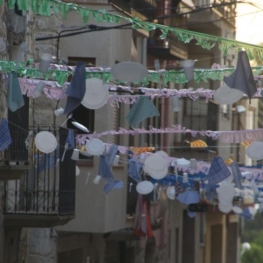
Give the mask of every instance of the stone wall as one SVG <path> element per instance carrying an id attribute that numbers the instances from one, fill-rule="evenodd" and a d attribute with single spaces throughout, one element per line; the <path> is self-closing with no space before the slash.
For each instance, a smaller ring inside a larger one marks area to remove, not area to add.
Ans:
<path id="1" fill-rule="evenodd" d="M 57 35 L 61 24 L 61 20 L 58 14 L 54 14 L 50 17 L 38 16 L 30 12 L 28 12 L 26 23 L 27 24 L 26 39 L 26 47 L 25 58 L 26 60 L 31 58 L 35 61 L 39 61 L 40 55 L 43 53 L 49 53 L 55 56 L 56 54 L 56 40 L 35 41 L 35 38 L 42 37 L 53 36 Z M 52 228 L 34 228 L 26 229 L 24 228 L 22 232 L 24 236 L 21 240 L 20 245 L 20 254 L 25 263 L 57 263 L 57 258 L 56 247 L 57 237 Z M 66 118 L 64 117 L 55 118 L 54 111 L 58 105 L 57 101 L 49 99 L 43 96 L 31 100 L 30 115 L 32 116 L 30 125 L 42 129 L 58 127 L 61 122 Z M 23 242 L 26 238 L 27 242 Z"/>
<path id="2" fill-rule="evenodd" d="M 31 228 L 33 229 L 29 229 L 29 238 L 28 247 L 29 249 L 26 263 L 53 263 L 57 262 L 56 255 L 56 238 L 53 234 L 52 229 L 48 228 Z"/>
<path id="3" fill-rule="evenodd" d="M 7 47 L 7 33 L 5 20 L 7 8 L 6 10 L 5 5 L 0 5 L 0 18 L 1 16 L 0 23 L 0 33 L 1 39 L 6 45 Z M 3 222 L 3 217 L 2 204 L 0 207 L 0 259 L 0 263 L 4 263 L 4 242 L 5 242 L 4 238 L 5 236 Z M 6 89 L 4 89 L 2 84 L 2 80 L 1 78 L 0 85 L 0 119 L 4 117 L 6 117 L 7 112 L 6 95 Z M 3 50 L 0 54 L 0 58 L 1 60 L 8 59 L 8 56 L 7 49 L 3 49 Z M 0 195 L 2 198 L 4 188 L 3 186 L 4 182 L 0 181 Z"/>

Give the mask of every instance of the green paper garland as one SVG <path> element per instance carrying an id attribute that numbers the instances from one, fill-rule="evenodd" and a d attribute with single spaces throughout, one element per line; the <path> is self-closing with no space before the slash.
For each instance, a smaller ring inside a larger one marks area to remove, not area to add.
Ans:
<path id="1" fill-rule="evenodd" d="M 251 44 L 220 37 L 187 30 L 170 27 L 163 25 L 142 21 L 137 18 L 131 18 L 109 13 L 105 10 L 93 10 L 70 3 L 64 3 L 57 0 L 17 0 L 18 8 L 26 11 L 30 8 L 35 13 L 44 16 L 50 16 L 52 10 L 57 13 L 60 12 L 64 19 L 69 11 L 74 10 L 79 13 L 83 20 L 83 23 L 87 23 L 89 19 L 90 13 L 97 22 L 119 23 L 122 20 L 127 21 L 132 24 L 132 27 L 136 29 L 143 29 L 147 31 L 158 29 L 162 32 L 161 37 L 164 40 L 170 31 L 177 36 L 178 40 L 188 44 L 191 40 L 196 40 L 196 45 L 209 50 L 218 44 L 219 49 L 226 54 L 230 50 L 244 50 L 247 52 L 249 59 L 254 59 L 256 56 L 263 60 L 263 47 Z M 8 0 L 8 5 L 10 9 L 14 8 L 15 0 Z M 0 0 L 0 4 L 4 4 L 4 0 Z"/>
<path id="2" fill-rule="evenodd" d="M 23 77 L 35 79 L 39 79 L 43 78 L 46 80 L 52 80 L 58 82 L 60 86 L 66 82 L 68 77 L 74 73 L 71 71 L 63 70 L 51 69 L 43 76 L 39 69 L 34 67 L 32 60 L 26 62 L 0 61 L 0 68 L 3 73 L 9 73 L 13 71 L 17 72 L 20 77 Z M 167 71 L 158 71 L 160 72 L 152 71 L 148 71 L 148 77 L 143 79 L 140 83 L 134 83 L 137 85 L 147 86 L 150 82 L 157 83 L 159 82 L 159 74 L 162 79 L 164 86 L 167 87 L 167 83 L 171 83 L 184 84 L 188 82 L 183 71 L 181 70 L 171 70 Z M 220 69 L 194 69 L 194 82 L 199 83 L 202 81 L 207 82 L 210 80 L 218 80 L 222 81 L 224 77 L 230 75 L 236 68 L 224 68 Z M 92 76 L 103 80 L 107 83 L 114 79 L 110 72 L 106 72 L 98 71 L 97 72 L 91 71 L 93 72 L 86 72 L 86 78 L 89 78 L 92 74 Z M 261 74 L 263 70 L 263 67 L 252 67 L 253 74 L 256 75 Z"/>

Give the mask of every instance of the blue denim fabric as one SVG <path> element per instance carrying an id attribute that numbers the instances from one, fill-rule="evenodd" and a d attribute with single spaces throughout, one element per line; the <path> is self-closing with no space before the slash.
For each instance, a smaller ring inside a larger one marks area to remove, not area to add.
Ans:
<path id="1" fill-rule="evenodd" d="M 78 62 L 76 66 L 74 74 L 70 84 L 67 89 L 66 92 L 67 96 L 67 100 L 66 105 L 64 110 L 64 114 L 67 114 L 71 112 L 78 107 L 81 103 L 86 91 L 86 76 L 85 63 L 81 62 Z"/>
<path id="2" fill-rule="evenodd" d="M 137 162 L 137 160 L 133 158 L 129 160 L 128 165 L 128 176 L 129 176 L 133 179 L 138 183 L 142 180 L 141 177 L 140 171 L 142 167 L 143 164 L 139 162 Z"/>
<path id="3" fill-rule="evenodd" d="M 106 154 L 105 157 L 106 155 L 106 160 L 109 166 L 111 166 L 113 162 L 115 157 L 118 150 L 118 146 L 114 144 L 112 144 L 109 150 Z"/>
<path id="4" fill-rule="evenodd" d="M 12 140 L 10 134 L 8 125 L 7 120 L 3 118 L 1 123 L 0 126 L 0 150 L 3 151 L 7 149 L 12 142 Z"/>

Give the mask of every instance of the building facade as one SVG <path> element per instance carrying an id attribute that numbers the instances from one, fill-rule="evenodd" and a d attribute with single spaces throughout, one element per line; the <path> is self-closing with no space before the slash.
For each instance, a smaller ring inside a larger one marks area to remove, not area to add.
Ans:
<path id="1" fill-rule="evenodd" d="M 150 200 L 150 206 L 152 225 L 160 216 L 165 224 L 153 230 L 156 237 L 156 244 L 145 244 L 142 239 L 135 236 L 133 232 L 135 210 L 127 207 L 132 193 L 127 177 L 127 155 L 121 155 L 119 164 L 112 167 L 115 178 L 124 181 L 125 188 L 114 190 L 107 195 L 103 194 L 103 181 L 96 185 L 92 182 L 98 171 L 99 158 L 82 158 L 68 167 L 60 161 L 60 165 L 51 176 L 53 180 L 57 175 L 60 183 L 69 176 L 71 185 L 59 184 L 58 190 L 75 190 L 74 208 L 70 214 L 62 215 L 58 210 L 53 219 L 44 210 L 38 215 L 18 215 L 22 210 L 14 210 L 13 200 L 11 194 L 3 216 L 4 229 L 1 241 L 5 243 L 4 258 L 6 263 L 14 261 L 32 263 L 42 262 L 73 263 L 96 262 L 101 263 L 134 262 L 219 263 L 238 262 L 240 220 L 235 214 L 226 215 L 213 208 L 206 213 L 198 213 L 196 217 L 190 218 L 187 214 L 186 207 L 176 201 L 168 200 L 163 189 L 158 200 Z M 54 62 L 75 65 L 77 61 L 84 61 L 88 66 L 111 67 L 116 63 L 126 61 L 137 61 L 153 70 L 156 59 L 160 64 L 160 68 L 181 70 L 180 61 L 186 59 L 196 60 L 196 68 L 209 68 L 213 63 L 234 66 L 233 56 L 225 56 L 217 49 L 206 51 L 191 43 L 186 45 L 179 42 L 173 34 L 164 39 L 160 39 L 160 32 L 145 32 L 128 26 L 120 30 L 112 28 L 112 23 L 102 23 L 98 25 L 105 30 L 89 30 L 91 25 L 97 24 L 91 17 L 87 26 L 87 33 L 64 37 L 69 32 L 80 32 L 84 24 L 74 10 L 63 19 L 58 13 L 48 17 L 38 16 L 30 12 L 26 15 L 24 38 L 27 49 L 21 51 L 22 42 L 12 46 L 13 53 L 8 59 L 16 61 L 32 58 L 37 62 L 41 53 L 51 53 L 54 57 Z M 210 8 L 210 1 L 114 1 L 79 1 L 75 3 L 91 9 L 104 10 L 118 14 L 138 17 L 143 20 L 154 21 L 161 24 L 224 37 L 233 36 L 235 25 L 231 15 L 235 10 L 235 4 L 228 1 L 213 1 L 214 7 Z M 224 130 L 231 129 L 232 121 L 231 109 L 201 100 L 181 99 L 182 111 L 178 113 L 172 112 L 170 99 L 162 98 L 154 101 L 161 114 L 161 119 L 153 118 L 143 124 L 145 128 L 150 126 L 159 127 L 169 127 L 173 124 L 181 124 L 185 127 L 195 130 Z M 186 147 L 189 137 L 162 134 L 145 136 L 107 136 L 103 138 L 104 142 L 128 146 L 152 146 L 167 153 L 171 156 L 189 158 L 196 154 L 205 160 L 210 159 L 216 154 L 228 158 L 232 151 L 218 147 L 218 152 L 204 152 L 198 153 Z M 108 104 L 96 111 L 79 109 L 78 121 L 85 124 L 93 133 L 116 129 L 120 127 L 129 128 L 124 118 L 130 109 L 129 105 L 122 105 Z M 53 111 L 59 106 L 65 106 L 65 99 L 57 102 L 42 97 L 28 100 L 28 125 L 38 129 L 50 128 L 57 132 L 67 116 L 55 117 Z M 169 84 L 171 89 L 194 88 L 202 87 L 216 90 L 220 85 L 219 80 L 206 83 L 198 83 L 190 82 L 185 85 Z M 16 193 L 22 189 L 22 183 L 29 183 L 26 178 L 1 183 L 4 189 L 13 189 Z M 64 147 L 65 133 L 58 134 L 61 148 L 60 157 Z M 80 168 L 80 175 L 75 177 L 75 169 L 71 174 L 67 171 L 76 165 Z M 39 199 L 42 194 L 35 187 L 32 191 Z M 37 173 L 34 178 L 39 178 L 43 184 L 45 178 Z M 47 36 L 56 36 L 56 39 L 42 40 Z M 69 164 L 72 151 L 68 152 L 66 157 Z M 206 141 L 210 146 L 218 146 L 212 141 Z M 149 87 L 158 88 L 156 84 L 150 83 Z M 69 120 L 66 128 L 73 128 Z M 8 54 L 4 53 L 2 59 L 6 59 Z M 10 208 L 17 213 L 10 214 Z M 48 187 L 46 193 L 50 192 Z"/>

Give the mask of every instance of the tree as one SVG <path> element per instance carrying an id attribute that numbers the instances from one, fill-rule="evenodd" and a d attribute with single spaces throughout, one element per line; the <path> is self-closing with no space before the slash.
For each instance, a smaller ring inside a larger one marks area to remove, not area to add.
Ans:
<path id="1" fill-rule="evenodd" d="M 251 248 L 246 250 L 241 257 L 241 263 L 256 263 L 263 262 L 263 248 L 257 244 L 253 243 L 251 243 Z"/>

